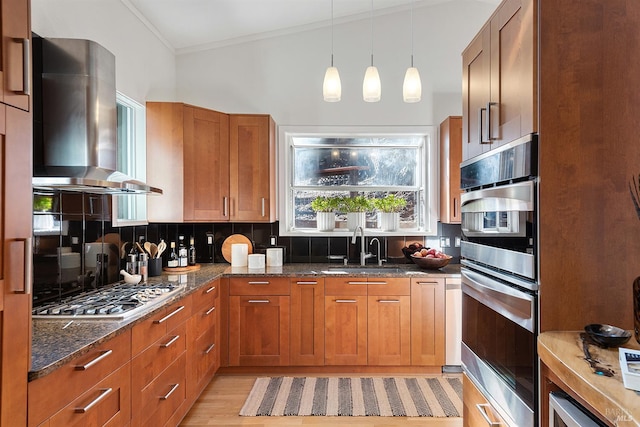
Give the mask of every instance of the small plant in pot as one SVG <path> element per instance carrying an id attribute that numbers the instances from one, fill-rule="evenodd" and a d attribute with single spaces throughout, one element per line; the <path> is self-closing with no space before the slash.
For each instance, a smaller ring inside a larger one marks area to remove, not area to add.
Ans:
<path id="1" fill-rule="evenodd" d="M 338 208 L 339 198 L 336 197 L 320 196 L 314 199 L 311 203 L 311 208 L 316 212 L 317 228 L 320 231 L 332 231 L 335 227 L 335 212 Z"/>
<path id="2" fill-rule="evenodd" d="M 373 202 L 374 207 L 379 211 L 379 227 L 384 231 L 396 231 L 399 227 L 399 214 L 406 205 L 406 201 L 405 199 L 394 194 L 388 194 L 387 197 L 374 199 Z"/>
<path id="3" fill-rule="evenodd" d="M 366 225 L 366 213 L 373 210 L 372 200 L 362 195 L 352 197 L 341 197 L 338 210 L 347 214 L 347 226 L 349 230 L 354 230 L 359 226 L 365 229 Z"/>

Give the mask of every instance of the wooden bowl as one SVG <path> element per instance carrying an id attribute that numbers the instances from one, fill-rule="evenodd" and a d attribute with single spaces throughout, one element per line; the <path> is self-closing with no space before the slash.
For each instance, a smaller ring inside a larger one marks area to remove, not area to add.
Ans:
<path id="1" fill-rule="evenodd" d="M 446 258 L 436 258 L 416 257 L 411 254 L 411 260 L 417 265 L 421 268 L 426 269 L 438 269 L 443 267 L 449 264 L 449 263 L 453 257 L 448 255 Z"/>

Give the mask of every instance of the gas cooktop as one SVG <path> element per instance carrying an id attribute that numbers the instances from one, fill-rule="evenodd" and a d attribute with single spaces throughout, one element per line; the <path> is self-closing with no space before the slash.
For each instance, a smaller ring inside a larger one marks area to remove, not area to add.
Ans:
<path id="1" fill-rule="evenodd" d="M 51 319 L 68 319 L 72 318 L 89 319 L 103 319 L 120 320 L 126 318 L 161 303 L 184 287 L 173 283 L 163 283 L 147 285 L 143 284 L 135 285 L 121 283 L 115 285 L 84 293 L 70 298 L 36 307 L 32 311 L 32 318 Z"/>

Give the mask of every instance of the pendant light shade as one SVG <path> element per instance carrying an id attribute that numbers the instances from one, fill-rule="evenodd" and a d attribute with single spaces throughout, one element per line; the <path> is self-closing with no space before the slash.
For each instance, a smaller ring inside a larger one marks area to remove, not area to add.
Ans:
<path id="1" fill-rule="evenodd" d="M 369 102 L 376 102 L 380 101 L 381 97 L 381 84 L 379 74 L 377 69 L 372 62 L 371 66 L 367 67 L 363 83 L 363 97 L 364 101 Z"/>
<path id="2" fill-rule="evenodd" d="M 413 31 L 413 0 L 411 3 L 411 66 L 406 70 L 403 86 L 403 100 L 407 103 L 413 103 L 421 101 L 422 88 L 421 81 L 418 69 L 414 67 L 413 60 L 413 40 L 414 36 Z"/>
<path id="3" fill-rule="evenodd" d="M 422 88 L 421 81 L 418 69 L 412 66 L 407 69 L 404 80 L 403 87 L 403 98 L 404 102 L 408 103 L 412 103 L 419 102 L 421 99 Z"/>
<path id="4" fill-rule="evenodd" d="M 378 102 L 381 98 L 381 84 L 379 74 L 377 69 L 374 65 L 373 58 L 373 0 L 371 0 L 371 64 L 366 70 L 363 82 L 363 98 L 365 102 Z"/>
<path id="5" fill-rule="evenodd" d="M 341 83 L 339 73 L 337 68 L 332 65 L 327 68 L 324 79 L 323 86 L 323 93 L 324 101 L 329 102 L 337 102 L 341 100 Z"/>
<path id="6" fill-rule="evenodd" d="M 341 83 L 339 73 L 333 62 L 333 0 L 331 0 L 331 65 L 326 69 L 323 85 L 323 97 L 325 102 L 339 102 L 341 99 Z"/>

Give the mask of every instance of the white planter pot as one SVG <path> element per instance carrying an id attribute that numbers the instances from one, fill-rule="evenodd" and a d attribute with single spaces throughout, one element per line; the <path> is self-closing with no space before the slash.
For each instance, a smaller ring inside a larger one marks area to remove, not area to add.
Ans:
<path id="1" fill-rule="evenodd" d="M 347 228 L 353 231 L 359 226 L 366 229 L 366 212 L 348 212 L 347 215 Z"/>
<path id="2" fill-rule="evenodd" d="M 384 231 L 396 231 L 399 227 L 399 212 L 380 212 L 378 220 L 379 228 Z"/>
<path id="3" fill-rule="evenodd" d="M 317 227 L 318 231 L 333 231 L 335 227 L 335 212 L 317 212 L 317 218 L 316 216 L 317 223 Z"/>

